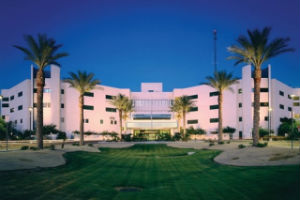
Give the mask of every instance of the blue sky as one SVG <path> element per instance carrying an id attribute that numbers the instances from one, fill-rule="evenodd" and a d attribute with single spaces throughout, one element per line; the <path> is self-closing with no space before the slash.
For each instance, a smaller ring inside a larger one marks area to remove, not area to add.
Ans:
<path id="1" fill-rule="evenodd" d="M 164 0 L 152 1 L 103 0 L 99 1 L 64 0 L 41 0 L 21 1 L 23 0 L 0 1 L 0 70 L 0 88 L 8 88 L 29 77 L 30 62 L 24 60 L 24 55 L 18 50 L 12 47 L 13 44 L 24 45 L 23 34 L 30 34 L 45 33 L 65 46 L 60 50 L 68 52 L 70 56 L 59 60 L 62 66 L 62 77 L 67 77 L 69 71 L 84 70 L 95 73 L 96 77 L 105 85 L 139 90 L 141 82 L 163 82 L 165 90 L 169 91 L 175 88 L 192 86 L 205 81 L 205 77 L 213 73 L 213 29 L 217 29 L 218 33 L 218 69 L 225 69 L 232 72 L 239 77 L 241 73 L 241 66 L 233 66 L 233 62 L 225 59 L 230 55 L 225 48 L 235 43 L 236 38 L 242 34 L 246 34 L 246 29 L 261 28 L 268 25 L 272 27 L 271 37 L 291 37 L 290 47 L 296 48 L 295 52 L 281 55 L 269 61 L 272 66 L 273 77 L 293 87 L 300 87 L 300 58 L 299 54 L 300 44 L 300 5 L 299 0 L 242 0 L 202 0 L 168 1 Z"/>

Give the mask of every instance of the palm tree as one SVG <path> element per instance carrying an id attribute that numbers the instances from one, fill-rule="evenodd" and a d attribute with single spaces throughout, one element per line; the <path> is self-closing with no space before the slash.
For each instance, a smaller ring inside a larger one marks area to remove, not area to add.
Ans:
<path id="1" fill-rule="evenodd" d="M 123 115 L 122 117 L 124 121 L 125 123 L 129 117 L 130 113 L 134 111 L 134 107 L 133 102 L 132 100 L 128 99 L 124 106 Z M 124 126 L 124 130 L 126 134 L 126 126 Z"/>
<path id="2" fill-rule="evenodd" d="M 269 37 L 271 29 L 270 27 L 266 27 L 261 30 L 255 29 L 251 31 L 249 30 L 247 31 L 248 37 L 242 35 L 238 37 L 237 41 L 238 45 L 233 45 L 228 48 L 229 53 L 230 51 L 234 55 L 227 58 L 236 60 L 235 66 L 236 65 L 243 63 L 251 64 L 254 68 L 254 106 L 253 129 L 253 146 L 257 146 L 259 137 L 260 105 L 260 94 L 261 72 L 261 67 L 265 61 L 278 55 L 287 52 L 294 51 L 294 48 L 288 48 L 288 42 L 291 40 L 288 38 L 276 38 L 269 42 Z"/>
<path id="3" fill-rule="evenodd" d="M 232 85 L 238 82 L 238 79 L 233 77 L 232 73 L 228 73 L 225 71 L 215 71 L 214 74 L 214 76 L 210 76 L 206 77 L 206 78 L 208 82 L 204 83 L 205 84 L 216 89 L 219 93 L 218 98 L 218 113 L 219 117 L 218 130 L 218 141 L 221 142 L 223 141 L 223 117 L 222 113 L 223 111 L 222 107 L 223 103 L 223 92 L 228 89 L 231 90 L 232 90 L 231 85 Z"/>
<path id="4" fill-rule="evenodd" d="M 29 60 L 36 64 L 38 70 L 36 75 L 37 97 L 37 111 L 36 128 L 36 132 L 38 147 L 39 149 L 43 149 L 43 91 L 45 83 L 44 69 L 48 66 L 52 64 L 58 65 L 57 60 L 68 55 L 67 53 L 57 53 L 57 50 L 63 46 L 60 44 L 56 44 L 56 40 L 49 38 L 45 35 L 39 34 L 36 41 L 31 35 L 25 35 L 24 38 L 29 48 L 22 47 L 14 44 L 14 47 L 24 52 L 25 54 L 25 60 Z"/>
<path id="5" fill-rule="evenodd" d="M 180 133 L 181 128 L 181 124 L 180 122 L 182 118 L 182 114 L 181 109 L 179 105 L 179 103 L 174 104 L 176 103 L 174 103 L 171 107 L 171 111 L 177 114 L 174 116 L 176 117 L 178 124 L 178 132 Z"/>
<path id="6" fill-rule="evenodd" d="M 171 108 L 172 111 L 177 113 L 177 117 L 180 116 L 182 116 L 183 122 L 183 139 L 186 134 L 186 113 L 190 111 L 190 109 L 194 104 L 193 102 L 188 96 L 184 95 L 183 96 L 177 97 L 176 97 L 174 102 Z"/>
<path id="7" fill-rule="evenodd" d="M 80 145 L 84 145 L 84 109 L 83 111 L 84 103 L 84 94 L 92 90 L 96 87 L 97 84 L 100 84 L 100 81 L 98 79 L 94 79 L 94 74 L 80 71 L 78 71 L 77 74 L 76 74 L 72 72 L 69 73 L 70 77 L 66 79 L 65 78 L 65 82 L 70 84 L 70 87 L 75 88 L 79 93 L 79 100 L 80 118 L 79 122 L 80 124 Z"/>
<path id="8" fill-rule="evenodd" d="M 119 136 L 121 140 L 122 137 L 122 120 L 124 116 L 123 117 L 124 111 L 125 111 L 127 106 L 128 106 L 128 102 L 130 101 L 125 95 L 119 94 L 115 97 L 113 97 L 113 101 L 112 99 L 111 103 L 114 107 L 115 106 L 119 113 L 119 121 L 120 131 Z"/>

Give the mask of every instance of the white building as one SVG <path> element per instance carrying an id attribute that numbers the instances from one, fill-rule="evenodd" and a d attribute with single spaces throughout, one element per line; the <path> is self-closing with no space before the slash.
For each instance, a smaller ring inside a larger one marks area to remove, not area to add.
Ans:
<path id="1" fill-rule="evenodd" d="M 112 106 L 110 102 L 112 98 L 120 93 L 127 96 L 133 100 L 135 109 L 130 118 L 125 124 L 127 131 L 135 134 L 139 132 L 148 133 L 150 140 L 156 133 L 163 132 L 168 132 L 172 134 L 177 131 L 178 124 L 174 114 L 170 111 L 170 107 L 175 97 L 186 95 L 193 100 L 195 105 L 187 115 L 187 127 L 193 126 L 195 128 L 201 127 L 206 130 L 209 135 L 216 131 L 218 123 L 218 110 L 217 99 L 218 93 L 212 88 L 205 85 L 201 85 L 185 88 L 175 89 L 171 92 L 164 92 L 162 83 L 141 83 L 141 91 L 137 92 L 133 92 L 129 89 L 122 89 L 102 85 L 98 85 L 92 92 L 85 94 L 85 108 L 84 112 L 85 116 L 85 131 L 101 132 L 104 131 L 112 131 L 119 132 L 119 122 L 117 110 Z M 46 73 L 44 96 L 44 124 L 55 124 L 57 128 L 70 134 L 74 131 L 79 129 L 79 110 L 78 103 L 79 93 L 61 80 L 59 67 L 52 65 Z M 270 126 L 276 133 L 282 117 L 289 117 L 299 118 L 300 112 L 300 88 L 292 88 L 275 79 L 271 79 L 270 67 L 262 71 L 261 94 L 260 127 L 268 128 L 270 118 Z M 253 123 L 253 80 L 250 66 L 245 66 L 242 70 L 242 77 L 237 84 L 232 86 L 233 91 L 225 91 L 224 95 L 223 114 L 223 125 L 233 127 L 237 130 L 233 137 L 236 138 L 251 138 L 252 127 Z M 12 121 L 19 130 L 33 129 L 34 125 L 36 113 L 35 105 L 36 99 L 35 78 L 36 70 L 31 66 L 31 77 L 9 89 L 3 89 L 1 92 L 2 97 L 1 114 L 6 121 Z"/>

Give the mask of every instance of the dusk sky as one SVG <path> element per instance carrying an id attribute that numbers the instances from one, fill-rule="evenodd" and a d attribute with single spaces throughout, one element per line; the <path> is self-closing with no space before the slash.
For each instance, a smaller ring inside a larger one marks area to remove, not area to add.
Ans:
<path id="1" fill-rule="evenodd" d="M 247 29 L 260 28 L 267 26 L 272 26 L 271 38 L 278 37 L 291 37 L 290 47 L 296 48 L 295 52 L 283 54 L 267 62 L 272 65 L 273 77 L 293 87 L 300 87 L 300 5 L 299 0 L 201 0 L 191 1 L 187 0 L 181 1 L 170 0 L 146 1 L 138 0 L 134 1 L 120 0 L 74 0 L 70 1 L 56 0 L 47 1 L 43 0 L 2 0 L 0 4 L 0 89 L 9 88 L 29 77 L 31 61 L 25 61 L 23 53 L 11 46 L 15 44 L 25 45 L 23 35 L 28 34 L 46 33 L 50 37 L 55 38 L 58 43 L 63 44 L 61 51 L 68 52 L 69 56 L 60 60 L 61 66 L 62 78 L 67 77 L 69 71 L 84 70 L 95 73 L 96 77 L 105 85 L 124 88 L 129 88 L 135 91 L 139 91 L 141 82 L 164 82 L 164 90 L 169 91 L 175 88 L 193 86 L 205 81 L 205 77 L 213 73 L 213 29 L 217 29 L 218 33 L 217 49 L 218 63 L 218 69 L 225 69 L 240 77 L 242 65 L 233 66 L 234 61 L 229 61 L 225 58 L 230 55 L 226 48 L 235 43 L 237 36 L 246 34 Z"/>

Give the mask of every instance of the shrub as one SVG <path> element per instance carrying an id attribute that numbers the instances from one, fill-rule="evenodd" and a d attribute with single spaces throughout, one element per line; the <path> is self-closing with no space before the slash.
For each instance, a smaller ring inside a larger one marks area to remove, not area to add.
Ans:
<path id="1" fill-rule="evenodd" d="M 269 144 L 266 142 L 264 143 L 259 143 L 255 146 L 258 147 L 262 148 L 267 146 Z"/>
<path id="2" fill-rule="evenodd" d="M 269 130 L 268 129 L 260 128 L 259 129 L 259 137 L 262 137 L 270 135 L 269 134 Z"/>
<path id="3" fill-rule="evenodd" d="M 215 145 L 214 142 L 210 142 L 209 145 L 210 146 L 214 146 Z"/>
<path id="4" fill-rule="evenodd" d="M 230 141 L 227 141 L 227 144 L 230 144 Z"/>
<path id="5" fill-rule="evenodd" d="M 66 138 L 66 133 L 62 131 L 58 131 L 58 133 L 56 139 L 61 139 L 65 140 Z"/>
<path id="6" fill-rule="evenodd" d="M 93 147 L 94 145 L 91 143 L 88 144 L 89 147 Z"/>
<path id="7" fill-rule="evenodd" d="M 29 146 L 23 146 L 19 149 L 22 150 L 28 150 L 29 148 Z"/>
<path id="8" fill-rule="evenodd" d="M 56 130 L 56 125 L 52 124 L 48 125 L 43 126 L 43 135 L 48 135 L 52 133 L 55 134 L 59 133 L 58 132 L 57 128 Z"/>
<path id="9" fill-rule="evenodd" d="M 243 144 L 239 144 L 238 147 L 240 149 L 247 147 Z"/>
<path id="10" fill-rule="evenodd" d="M 158 137 L 157 140 L 166 141 L 170 141 L 172 138 L 170 134 L 171 133 L 160 133 L 159 135 L 158 133 Z"/>
<path id="11" fill-rule="evenodd" d="M 218 144 L 220 144 L 220 145 L 224 144 L 224 141 L 219 141 Z"/>
<path id="12" fill-rule="evenodd" d="M 50 150 L 55 150 L 55 145 L 53 144 L 52 143 L 49 147 Z"/>
<path id="13" fill-rule="evenodd" d="M 176 132 L 173 137 L 172 139 L 175 141 L 177 141 L 181 140 L 182 136 L 182 133 L 178 132 Z"/>
<path id="14" fill-rule="evenodd" d="M 36 147 L 31 146 L 30 149 L 31 150 L 38 150 L 38 148 Z"/>
<path id="15" fill-rule="evenodd" d="M 131 134 L 122 134 L 122 140 L 127 141 L 131 141 L 132 139 L 131 138 Z"/>
<path id="16" fill-rule="evenodd" d="M 79 144 L 80 143 L 76 142 L 71 145 L 73 146 L 79 146 Z"/>

